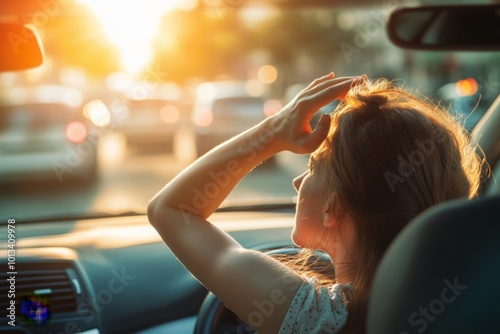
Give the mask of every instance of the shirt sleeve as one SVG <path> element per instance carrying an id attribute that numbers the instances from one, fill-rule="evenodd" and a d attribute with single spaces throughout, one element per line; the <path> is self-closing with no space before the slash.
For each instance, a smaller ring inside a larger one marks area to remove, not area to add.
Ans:
<path id="1" fill-rule="evenodd" d="M 317 281 L 313 278 L 306 278 L 306 280 L 299 288 L 293 300 L 281 326 L 279 334 L 312 333 L 316 334 L 325 333 L 336 333 L 346 324 L 348 313 L 342 291 L 344 285 L 339 284 L 335 284 L 331 287 L 317 287 Z"/>

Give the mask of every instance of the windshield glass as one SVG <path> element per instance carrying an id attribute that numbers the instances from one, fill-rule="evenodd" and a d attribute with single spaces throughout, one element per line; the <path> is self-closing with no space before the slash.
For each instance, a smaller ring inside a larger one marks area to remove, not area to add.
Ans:
<path id="1" fill-rule="evenodd" d="M 389 42 L 385 28 L 386 16 L 396 7 L 393 2 L 361 7 L 323 6 L 319 8 L 266 6 L 240 8 L 242 1 L 116 1 L 80 0 L 71 4 L 71 10 L 65 10 L 62 4 L 28 15 L 41 34 L 46 56 L 45 64 L 34 70 L 0 73 L 1 106 L 0 111 L 0 210 L 3 223 L 11 216 L 19 220 L 131 211 L 143 212 L 152 196 L 192 161 L 216 145 L 277 112 L 314 78 L 333 71 L 339 76 L 367 74 L 370 79 L 384 77 L 443 102 L 470 132 L 500 91 L 500 57 L 498 52 L 438 52 L 401 50 Z M 306 169 L 308 157 L 284 152 L 258 167 L 239 184 L 224 204 L 246 205 L 291 202 L 296 193 L 291 180 Z M 336 105 L 334 101 L 319 113 L 333 112 Z M 61 101 L 47 101 L 54 96 Z"/>

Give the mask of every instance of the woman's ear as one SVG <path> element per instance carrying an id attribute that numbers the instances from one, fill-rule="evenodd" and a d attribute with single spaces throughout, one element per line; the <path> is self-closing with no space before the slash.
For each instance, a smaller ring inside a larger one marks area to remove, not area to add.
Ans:
<path id="1" fill-rule="evenodd" d="M 327 199 L 325 203 L 325 206 L 323 214 L 323 225 L 328 228 L 333 227 L 335 226 L 337 218 L 337 208 L 336 204 L 338 203 L 336 194 L 330 194 Z"/>
<path id="2" fill-rule="evenodd" d="M 335 223 L 335 220 L 333 214 L 329 213 L 325 213 L 323 221 L 323 225 L 328 228 L 334 227 Z"/>

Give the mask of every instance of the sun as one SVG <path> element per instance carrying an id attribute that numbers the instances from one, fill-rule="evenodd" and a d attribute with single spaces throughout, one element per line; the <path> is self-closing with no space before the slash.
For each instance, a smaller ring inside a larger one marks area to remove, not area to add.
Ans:
<path id="1" fill-rule="evenodd" d="M 132 73 L 136 73 L 142 70 L 148 63 L 152 56 L 152 50 L 151 48 L 153 39 L 157 33 L 161 18 L 165 12 L 175 9 L 183 0 L 78 0 L 83 4 L 88 5 L 99 19 L 110 41 L 116 45 L 120 52 L 121 58 L 121 66 L 124 71 Z"/>

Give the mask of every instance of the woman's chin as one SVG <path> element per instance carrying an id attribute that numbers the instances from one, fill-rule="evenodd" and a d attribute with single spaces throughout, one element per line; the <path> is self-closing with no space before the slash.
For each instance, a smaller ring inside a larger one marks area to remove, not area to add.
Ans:
<path id="1" fill-rule="evenodd" d="M 305 247 L 305 244 L 303 238 L 301 238 L 299 233 L 298 233 L 295 228 L 292 232 L 291 238 L 293 243 L 298 247 Z"/>

